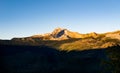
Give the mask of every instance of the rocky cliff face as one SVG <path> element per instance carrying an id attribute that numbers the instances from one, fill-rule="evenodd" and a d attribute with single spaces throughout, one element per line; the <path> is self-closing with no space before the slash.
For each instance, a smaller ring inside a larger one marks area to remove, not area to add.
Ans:
<path id="1" fill-rule="evenodd" d="M 82 37 L 80 33 L 70 31 L 66 29 L 58 28 L 54 30 L 51 34 L 53 38 L 53 39 L 57 40 L 61 40 L 73 38 L 81 38 Z"/>

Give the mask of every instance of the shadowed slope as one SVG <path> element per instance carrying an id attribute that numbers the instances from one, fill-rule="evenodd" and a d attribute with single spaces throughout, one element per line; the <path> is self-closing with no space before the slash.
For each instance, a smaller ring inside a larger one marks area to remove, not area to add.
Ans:
<path id="1" fill-rule="evenodd" d="M 100 73 L 105 70 L 103 68 L 104 66 L 108 67 L 104 64 L 105 65 L 101 65 L 102 60 L 108 60 L 108 59 L 105 54 L 105 49 L 94 50 L 80 51 L 73 51 L 69 52 L 65 51 L 59 51 L 53 48 L 48 47 L 44 46 L 16 46 L 4 45 L 0 45 L 0 56 L 1 60 L 0 65 L 1 65 L 1 69 L 0 71 L 4 73 L 37 73 Z M 107 71 L 106 71 L 105 73 L 111 73 Z"/>

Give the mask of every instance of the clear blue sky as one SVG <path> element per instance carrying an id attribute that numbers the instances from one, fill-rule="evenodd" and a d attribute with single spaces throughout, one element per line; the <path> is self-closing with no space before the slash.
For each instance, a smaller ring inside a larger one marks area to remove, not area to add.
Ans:
<path id="1" fill-rule="evenodd" d="M 102 32 L 112 31 L 119 30 L 120 28 L 120 0 L 0 0 L 0 39 L 10 39 L 14 37 L 21 37 L 30 36 L 36 34 L 41 34 L 53 31 L 56 27 L 59 27 L 66 28 L 72 31 L 76 31 L 80 33 L 84 33 L 95 32 L 101 33 Z"/>

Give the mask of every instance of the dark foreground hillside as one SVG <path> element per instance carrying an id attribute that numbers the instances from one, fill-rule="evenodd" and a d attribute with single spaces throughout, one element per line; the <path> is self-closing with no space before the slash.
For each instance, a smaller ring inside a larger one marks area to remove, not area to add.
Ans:
<path id="1" fill-rule="evenodd" d="M 109 62 L 107 61 L 108 62 L 104 62 L 110 65 L 109 69 L 112 69 L 114 71 L 111 73 L 120 73 L 120 46 L 113 46 L 115 47 L 110 47 L 107 49 L 106 50 L 107 55 L 110 60 Z"/>
<path id="2" fill-rule="evenodd" d="M 106 54 L 106 49 L 89 50 L 83 51 L 72 51 L 68 52 L 66 51 L 60 51 L 53 48 L 48 47 L 44 46 L 20 46 L 4 45 L 0 45 L 0 73 L 112 73 L 112 69 L 108 69 L 106 68 L 111 67 L 111 64 L 104 63 L 102 62 L 106 62 L 110 61 Z"/>

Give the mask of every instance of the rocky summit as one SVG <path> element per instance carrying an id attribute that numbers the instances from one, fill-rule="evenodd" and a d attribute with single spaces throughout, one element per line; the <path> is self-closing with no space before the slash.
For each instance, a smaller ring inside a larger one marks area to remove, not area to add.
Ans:
<path id="1" fill-rule="evenodd" d="M 66 29 L 62 28 L 57 28 L 52 31 L 54 32 L 44 34 L 42 35 L 34 35 L 30 37 L 33 38 L 41 38 L 43 40 L 63 40 L 73 38 L 82 38 L 82 35 L 79 33 L 70 31 Z"/>
<path id="2" fill-rule="evenodd" d="M 71 31 L 67 29 L 61 28 L 57 28 L 55 29 L 50 33 L 40 34 L 39 34 L 28 37 L 20 38 L 14 38 L 11 40 L 19 40 L 17 39 L 22 40 L 26 40 L 24 39 L 30 40 L 34 39 L 43 40 L 64 40 L 74 38 L 89 38 L 90 37 L 94 38 L 103 37 L 101 36 L 106 37 L 107 37 L 120 40 L 120 31 L 110 32 L 99 34 L 95 32 L 87 33 L 88 34 L 83 34 L 76 32 Z"/>

